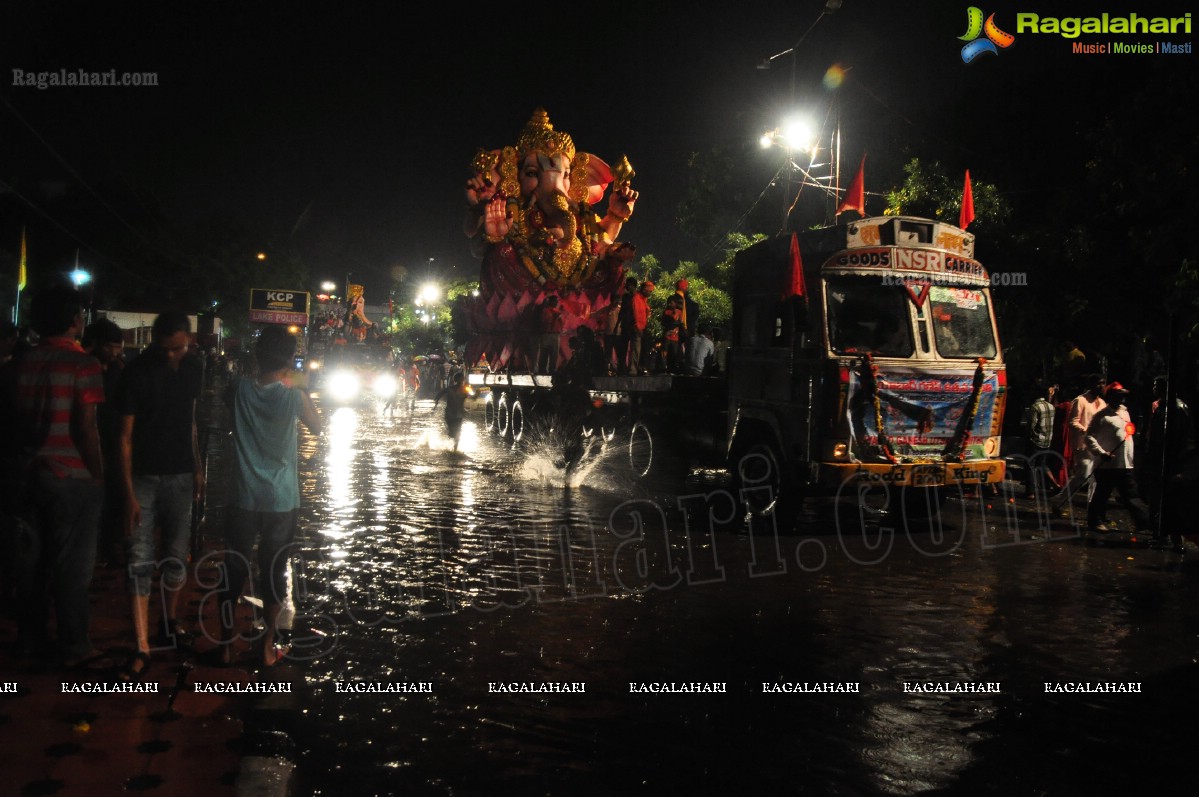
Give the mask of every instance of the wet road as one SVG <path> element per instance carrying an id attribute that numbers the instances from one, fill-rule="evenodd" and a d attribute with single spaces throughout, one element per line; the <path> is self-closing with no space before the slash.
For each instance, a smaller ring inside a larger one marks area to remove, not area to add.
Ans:
<path id="1" fill-rule="evenodd" d="M 1137 547 L 1085 545 L 1063 519 L 1042 530 L 1026 502 L 951 498 L 941 524 L 905 528 L 897 520 L 822 514 L 794 534 L 745 533 L 733 522 L 720 473 L 696 473 L 676 484 L 642 486 L 623 474 L 621 450 L 601 452 L 568 489 L 554 463 L 556 452 L 532 435 L 515 454 L 483 430 L 481 411 L 467 420 L 459 453 L 442 436 L 441 412 L 425 400 L 410 414 L 388 419 L 374 407 L 327 409 L 324 438 L 302 442 L 302 561 L 297 573 L 297 654 L 305 687 L 289 729 L 298 747 L 302 794 L 720 794 L 735 790 L 766 794 L 1109 794 L 1123 789 L 1176 791 L 1188 760 L 1199 632 L 1194 549 L 1185 556 Z M 1133 693 L 1046 692 L 1046 684 L 1138 684 Z M 420 692 L 344 693 L 338 688 L 384 688 L 397 683 Z M 796 692 L 795 684 L 843 686 L 853 692 Z M 584 692 L 495 691 L 560 688 L 582 683 Z"/>

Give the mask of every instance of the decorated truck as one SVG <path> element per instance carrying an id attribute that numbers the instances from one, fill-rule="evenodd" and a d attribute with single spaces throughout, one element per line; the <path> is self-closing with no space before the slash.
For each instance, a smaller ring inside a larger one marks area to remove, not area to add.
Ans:
<path id="1" fill-rule="evenodd" d="M 485 420 L 489 430 L 518 446 L 532 430 L 555 429 L 568 438 L 564 468 L 588 451 L 599 451 L 638 478 L 695 461 L 728 467 L 745 508 L 765 514 L 794 510 L 797 497 L 861 486 L 897 489 L 905 505 L 934 505 L 948 488 L 1001 482 L 1005 472 L 999 444 L 1007 382 L 987 273 L 974 256 L 974 236 L 950 224 L 910 217 L 866 218 L 765 240 L 737 253 L 732 294 L 734 310 L 727 370 L 718 376 L 642 375 L 589 377 L 584 412 L 565 413 L 553 377 L 534 373 L 536 336 L 529 312 L 555 294 L 562 309 L 561 360 L 570 356 L 565 343 L 580 326 L 598 329 L 606 311 L 619 301 L 631 248 L 618 237 L 635 208 L 631 166 L 624 157 L 617 168 L 575 148 L 571 137 L 554 129 L 538 109 L 513 146 L 478 153 L 467 187 L 467 229 L 483 261 L 479 296 L 468 306 L 468 362 L 487 361 L 489 369 L 471 374 L 472 383 L 490 388 Z M 611 187 L 604 216 L 593 211 Z M 577 446 L 578 436 L 598 445 Z"/>

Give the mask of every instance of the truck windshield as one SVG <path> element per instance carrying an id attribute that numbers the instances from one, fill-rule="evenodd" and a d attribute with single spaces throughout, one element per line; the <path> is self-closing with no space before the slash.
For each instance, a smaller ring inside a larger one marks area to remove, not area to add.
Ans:
<path id="1" fill-rule="evenodd" d="M 986 293 L 981 288 L 935 286 L 930 288 L 929 296 L 935 341 L 938 352 L 943 358 L 995 358 L 996 350 Z"/>
<path id="2" fill-rule="evenodd" d="M 909 313 L 909 303 L 902 286 L 886 285 L 878 276 L 830 275 L 826 279 L 830 345 L 837 353 L 860 353 L 869 352 L 888 357 L 911 357 L 914 351 Z"/>

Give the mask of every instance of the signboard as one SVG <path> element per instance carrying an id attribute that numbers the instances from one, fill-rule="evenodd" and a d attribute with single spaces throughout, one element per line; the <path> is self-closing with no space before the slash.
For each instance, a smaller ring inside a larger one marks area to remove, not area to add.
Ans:
<path id="1" fill-rule="evenodd" d="M 876 247 L 854 249 L 840 252 L 824 264 L 824 268 L 876 268 L 923 272 L 948 279 L 960 277 L 978 280 L 987 280 L 987 272 L 977 260 L 957 256 L 936 250 L 901 247 Z"/>
<path id="2" fill-rule="evenodd" d="M 846 249 L 894 245 L 921 248 L 936 248 L 968 258 L 973 258 L 975 240 L 973 235 L 949 224 L 929 220 L 903 217 L 869 218 L 846 226 Z"/>
<path id="3" fill-rule="evenodd" d="M 955 433 L 973 393 L 973 376 L 971 372 L 929 374 L 919 369 L 900 366 L 883 366 L 876 375 L 879 403 L 877 410 L 866 396 L 857 369 L 851 369 L 846 419 L 856 455 L 864 461 L 877 461 L 878 423 L 880 419 L 895 453 L 900 456 L 939 458 Z M 985 458 L 984 441 L 990 435 L 997 396 L 1001 387 L 998 371 L 986 374 L 979 396 L 979 403 L 966 445 L 967 459 Z"/>
<path id="4" fill-rule="evenodd" d="M 305 327 L 309 321 L 309 293 L 305 291 L 261 289 L 255 288 L 251 290 L 249 319 L 251 323 L 300 325 Z"/>

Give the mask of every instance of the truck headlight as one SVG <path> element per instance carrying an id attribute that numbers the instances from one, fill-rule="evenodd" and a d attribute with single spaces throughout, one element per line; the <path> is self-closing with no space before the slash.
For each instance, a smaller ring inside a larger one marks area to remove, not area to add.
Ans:
<path id="1" fill-rule="evenodd" d="M 340 371 L 330 374 L 327 385 L 333 398 L 340 401 L 350 401 L 357 398 L 361 390 L 361 384 L 357 375 L 348 371 Z"/>
<path id="2" fill-rule="evenodd" d="M 392 398 L 396 393 L 398 389 L 398 384 L 394 376 L 384 373 L 376 376 L 373 385 L 373 389 L 376 395 L 381 398 L 388 399 Z"/>

